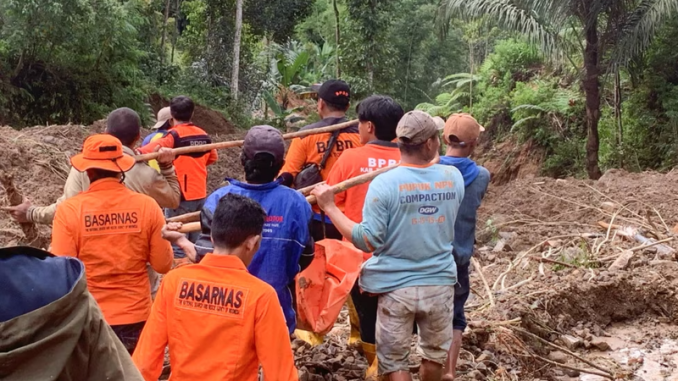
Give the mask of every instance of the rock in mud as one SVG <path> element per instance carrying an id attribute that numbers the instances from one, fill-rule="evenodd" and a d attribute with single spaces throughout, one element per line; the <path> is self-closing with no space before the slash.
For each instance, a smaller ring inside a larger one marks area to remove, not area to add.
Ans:
<path id="1" fill-rule="evenodd" d="M 559 338 L 568 349 L 573 350 L 583 345 L 583 341 L 584 340 L 579 337 L 574 336 L 570 335 L 563 335 Z"/>
<path id="2" fill-rule="evenodd" d="M 609 351 L 611 348 L 609 344 L 602 338 L 598 337 L 594 337 L 591 341 L 591 345 L 597 349 L 601 351 Z"/>
<path id="3" fill-rule="evenodd" d="M 548 359 L 550 360 L 558 363 L 563 364 L 567 363 L 568 357 L 564 352 L 558 351 L 554 351 L 550 353 L 549 352 Z"/>

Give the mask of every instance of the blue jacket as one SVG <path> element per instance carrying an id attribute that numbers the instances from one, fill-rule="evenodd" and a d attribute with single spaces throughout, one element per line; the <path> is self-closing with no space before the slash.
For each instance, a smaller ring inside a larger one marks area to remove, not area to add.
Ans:
<path id="1" fill-rule="evenodd" d="M 440 164 L 453 166 L 459 169 L 463 175 L 466 186 L 463 200 L 462 200 L 455 223 L 454 230 L 453 252 L 457 266 L 467 265 L 469 262 L 474 250 L 476 225 L 477 219 L 477 211 L 487 190 L 490 180 L 490 173 L 486 168 L 477 165 L 471 160 L 467 158 L 453 158 L 445 156 L 441 158 Z"/>
<path id="2" fill-rule="evenodd" d="M 313 252 L 313 243 L 308 228 L 312 217 L 311 207 L 302 194 L 282 185 L 279 181 L 258 185 L 248 184 L 227 178 L 230 184 L 217 190 L 208 197 L 201 212 L 201 223 L 202 233 L 196 244 L 199 259 L 214 249 L 210 238 L 212 217 L 220 199 L 230 193 L 246 196 L 258 202 L 267 213 L 267 220 L 264 226 L 261 246 L 248 267 L 248 271 L 253 275 L 271 285 L 276 291 L 285 316 L 289 332 L 293 332 L 296 326 L 296 320 L 291 292 L 289 287 L 300 270 L 300 258 L 305 249 L 310 245 L 309 251 Z"/>
<path id="3" fill-rule="evenodd" d="M 61 298 L 70 292 L 80 277 L 84 275 L 84 266 L 79 260 L 72 258 L 55 257 L 44 251 L 28 247 L 12 247 L 0 249 L 0 322 L 4 322 L 43 307 Z"/>

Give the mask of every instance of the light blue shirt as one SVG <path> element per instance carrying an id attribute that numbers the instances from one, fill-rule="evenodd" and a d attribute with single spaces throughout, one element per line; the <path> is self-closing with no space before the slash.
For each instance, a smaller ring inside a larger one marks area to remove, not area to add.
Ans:
<path id="1" fill-rule="evenodd" d="M 373 252 L 373 256 L 364 263 L 360 278 L 360 288 L 371 293 L 384 293 L 405 287 L 439 285 L 454 285 L 456 281 L 456 267 L 452 254 L 452 244 L 454 237 L 453 225 L 461 202 L 464 196 L 464 179 L 456 167 L 437 165 L 422 168 L 403 165 L 379 176 L 370 184 L 363 210 L 363 222 L 352 229 L 352 242 L 356 247 L 366 252 Z"/>

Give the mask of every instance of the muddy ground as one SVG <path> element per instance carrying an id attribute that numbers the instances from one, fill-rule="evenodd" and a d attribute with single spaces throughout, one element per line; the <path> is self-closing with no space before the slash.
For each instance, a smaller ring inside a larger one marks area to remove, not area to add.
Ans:
<path id="1" fill-rule="evenodd" d="M 461 380 L 572 380 L 593 381 L 602 379 L 655 380 L 678 380 L 678 267 L 673 229 L 678 221 L 678 196 L 674 190 L 678 172 L 633 174 L 620 171 L 610 171 L 598 181 L 570 179 L 558 180 L 537 177 L 527 160 L 526 172 L 503 173 L 500 165 L 492 170 L 493 176 L 512 180 L 491 186 L 479 212 L 476 259 L 481 271 L 474 269 L 471 276 L 472 297 L 467 304 L 467 315 L 470 325 L 465 336 L 459 371 Z M 16 187 L 35 204 L 45 205 L 59 198 L 68 170 L 68 157 L 77 152 L 87 134 L 104 129 L 102 122 L 90 127 L 74 126 L 38 127 L 17 131 L 7 127 L 0 128 L 0 139 L 4 148 L 0 153 L 0 170 L 13 174 Z M 367 364 L 358 349 L 347 348 L 348 324 L 344 312 L 324 344 L 314 348 L 297 341 L 293 343 L 303 380 L 360 380 Z M 221 151 L 218 163 L 210 169 L 209 188 L 215 189 L 225 177 L 242 178 L 238 149 Z M 21 243 L 23 233 L 6 215 L 0 222 L 0 244 L 7 245 Z M 244 134 L 228 132 L 214 135 L 214 141 L 234 140 Z M 637 239 L 667 240 L 663 244 L 648 247 Z M 41 227 L 40 232 L 48 241 L 49 227 Z M 0 204 L 6 205 L 4 191 L 0 189 Z M 418 359 L 412 357 L 412 369 L 417 370 Z M 530 158 L 529 153 L 520 153 L 520 157 Z M 490 162 L 500 162 L 496 154 Z"/>

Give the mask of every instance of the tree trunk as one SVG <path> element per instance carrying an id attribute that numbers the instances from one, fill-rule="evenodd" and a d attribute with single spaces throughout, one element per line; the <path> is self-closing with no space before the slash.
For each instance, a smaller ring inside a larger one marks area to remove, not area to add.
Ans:
<path id="1" fill-rule="evenodd" d="M 336 49 L 335 53 L 336 57 L 336 77 L 338 80 L 341 76 L 340 61 L 340 32 L 339 15 L 339 11 L 337 5 L 337 0 L 333 0 L 333 5 L 335 20 L 335 39 Z"/>
<path id="2" fill-rule="evenodd" d="M 164 63 L 165 53 L 165 46 L 167 27 L 168 20 L 169 16 L 170 4 L 170 0 L 167 0 L 165 6 L 164 20 L 162 33 L 160 50 L 161 63 Z"/>
<path id="3" fill-rule="evenodd" d="M 238 98 L 239 67 L 240 55 L 241 35 L 242 29 L 242 16 L 243 0 L 237 0 L 236 5 L 236 19 L 235 30 L 233 58 L 233 66 L 231 82 L 231 94 L 236 101 Z"/>
<path id="4" fill-rule="evenodd" d="M 175 49 L 179 32 L 179 22 L 180 4 L 180 0 L 176 0 L 175 11 L 175 26 L 173 34 L 171 56 L 170 61 L 171 65 L 174 61 Z"/>
<path id="5" fill-rule="evenodd" d="M 618 68 L 615 74 L 615 79 L 614 110 L 616 126 L 616 142 L 617 148 L 618 164 L 619 168 L 623 168 L 624 164 L 623 147 L 623 133 L 622 110 L 621 108 L 622 104 L 622 95 L 620 74 Z"/>
<path id="6" fill-rule="evenodd" d="M 600 102 L 601 102 L 599 77 L 600 73 L 599 66 L 599 46 L 597 26 L 597 21 L 593 21 L 585 27 L 586 44 L 584 54 L 585 77 L 583 81 L 583 86 L 585 94 L 587 138 L 586 151 L 586 167 L 589 178 L 594 179 L 598 179 L 602 176 L 598 163 L 599 141 L 598 126 L 600 115 Z"/>

